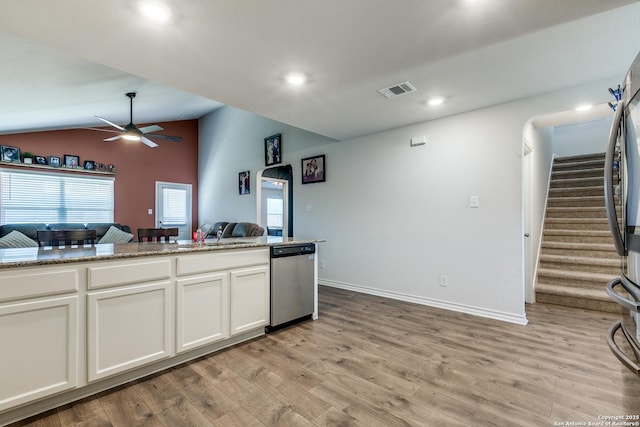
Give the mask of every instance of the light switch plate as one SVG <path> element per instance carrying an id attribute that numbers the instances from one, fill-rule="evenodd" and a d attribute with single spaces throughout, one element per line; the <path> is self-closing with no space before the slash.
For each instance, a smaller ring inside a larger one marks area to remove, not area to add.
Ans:
<path id="1" fill-rule="evenodd" d="M 469 204 L 470 208 L 478 208 L 480 207 L 479 200 L 479 196 L 470 196 L 470 200 Z"/>

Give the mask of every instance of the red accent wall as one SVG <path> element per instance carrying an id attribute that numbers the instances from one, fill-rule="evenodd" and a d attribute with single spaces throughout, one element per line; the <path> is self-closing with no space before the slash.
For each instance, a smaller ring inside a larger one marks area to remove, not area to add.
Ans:
<path id="1" fill-rule="evenodd" d="M 103 139 L 116 134 L 91 130 L 79 129 L 0 135 L 0 144 L 19 147 L 21 152 L 28 151 L 36 155 L 62 157 L 66 154 L 79 155 L 81 166 L 86 160 L 115 165 L 115 209 L 114 216 L 115 222 L 130 226 L 135 235 L 136 228 L 154 227 L 155 217 L 155 181 L 173 182 L 192 185 L 192 224 L 195 229 L 198 224 L 197 218 L 198 170 L 198 120 L 187 120 L 173 122 L 157 123 L 165 129 L 159 133 L 183 137 L 181 143 L 156 139 L 159 147 L 151 148 L 139 142 L 129 142 L 122 140 L 107 143 Z M 147 209 L 153 209 L 154 215 L 148 215 Z M 0 163 L 0 167 L 10 165 L 9 163 Z M 140 127 L 146 124 L 136 124 Z"/>

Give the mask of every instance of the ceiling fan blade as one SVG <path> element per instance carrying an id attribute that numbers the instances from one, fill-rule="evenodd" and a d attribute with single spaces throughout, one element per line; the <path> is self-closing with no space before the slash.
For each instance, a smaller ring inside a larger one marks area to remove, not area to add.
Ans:
<path id="1" fill-rule="evenodd" d="M 182 137 L 169 135 L 157 134 L 147 134 L 148 137 L 158 139 L 167 140 L 176 142 L 180 142 L 182 141 Z"/>
<path id="2" fill-rule="evenodd" d="M 121 139 L 122 135 L 118 134 L 120 135 L 118 135 L 104 139 L 104 141 L 114 141 L 120 139 Z"/>
<path id="3" fill-rule="evenodd" d="M 124 130 L 124 128 L 123 127 L 112 122 L 104 118 L 97 116 L 93 116 L 95 117 L 100 120 L 101 120 L 106 123 L 120 130 Z"/>
<path id="4" fill-rule="evenodd" d="M 140 141 L 146 145 L 152 148 L 157 147 L 158 145 L 149 139 L 142 135 Z"/>
<path id="5" fill-rule="evenodd" d="M 109 129 L 90 127 L 81 127 L 73 129 L 79 129 L 90 130 L 106 132 L 113 133 L 119 132 L 116 130 Z"/>
<path id="6" fill-rule="evenodd" d="M 164 129 L 158 125 L 151 125 L 146 127 L 138 128 L 138 129 L 141 133 L 145 134 L 153 132 L 161 131 Z"/>

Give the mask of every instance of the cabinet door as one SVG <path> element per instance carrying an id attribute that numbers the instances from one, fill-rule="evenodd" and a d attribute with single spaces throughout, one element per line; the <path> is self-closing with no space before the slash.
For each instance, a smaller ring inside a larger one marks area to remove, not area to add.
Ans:
<path id="1" fill-rule="evenodd" d="M 78 296 L 69 296 L 22 303 L 5 304 L 0 307 L 0 341 L 2 348 L 0 352 L 0 411 L 13 406 L 75 387 L 77 383 L 78 327 Z"/>
<path id="2" fill-rule="evenodd" d="M 228 273 L 216 273 L 181 279 L 177 280 L 176 301 L 176 351 L 179 352 L 214 342 L 229 337 L 228 309 L 229 305 L 229 286 Z"/>
<path id="3" fill-rule="evenodd" d="M 230 298 L 231 312 L 230 316 L 231 320 L 231 336 L 247 331 L 263 326 L 268 325 L 269 321 L 270 289 L 269 270 L 269 266 L 264 266 L 231 271 Z"/>
<path id="4" fill-rule="evenodd" d="M 92 292 L 87 295 L 88 304 L 87 308 L 88 364 L 88 378 L 92 381 L 134 368 L 173 355 L 173 334 L 171 281 L 140 285 L 110 290 Z"/>

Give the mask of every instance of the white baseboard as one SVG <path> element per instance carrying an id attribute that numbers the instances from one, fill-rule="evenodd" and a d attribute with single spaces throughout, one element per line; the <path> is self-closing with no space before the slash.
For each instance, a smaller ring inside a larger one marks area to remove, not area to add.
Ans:
<path id="1" fill-rule="evenodd" d="M 517 315 L 503 312 L 444 301 L 418 296 L 396 292 L 371 288 L 359 285 L 350 284 L 324 279 L 319 279 L 318 283 L 325 286 L 343 289 L 351 291 L 383 297 L 428 306 L 474 315 L 521 325 L 526 325 L 528 321 L 525 314 L 521 315 Z"/>

